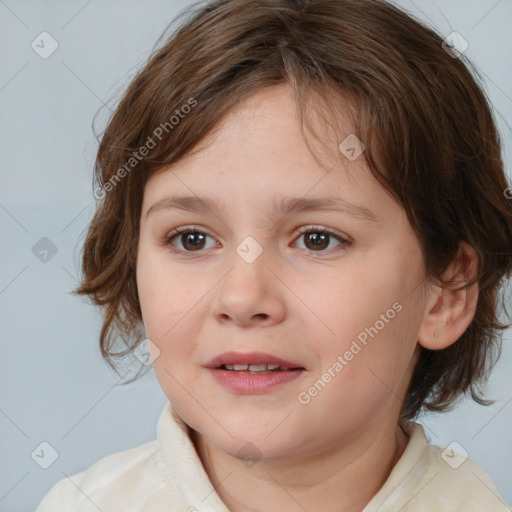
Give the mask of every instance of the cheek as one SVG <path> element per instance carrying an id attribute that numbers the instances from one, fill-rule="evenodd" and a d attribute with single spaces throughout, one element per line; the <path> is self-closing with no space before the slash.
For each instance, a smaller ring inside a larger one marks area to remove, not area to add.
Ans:
<path id="1" fill-rule="evenodd" d="M 327 278 L 313 279 L 295 288 L 297 295 L 304 298 L 303 302 L 307 307 L 306 316 L 311 337 L 315 340 L 319 355 L 334 357 L 350 349 L 352 340 L 358 340 L 362 346 L 374 336 L 381 338 L 383 333 L 399 320 L 401 313 L 397 311 L 403 307 L 401 303 L 405 293 L 403 279 L 391 271 L 381 272 L 362 261 L 338 272 L 332 272 Z M 314 324 L 319 325 L 313 330 Z"/>
<path id="2" fill-rule="evenodd" d="M 314 374 L 302 389 L 298 407 L 308 419 L 308 442 L 315 443 L 320 431 L 325 438 L 335 439 L 341 435 L 357 434 L 362 426 L 379 421 L 390 412 L 395 410 L 397 414 L 402 404 L 410 373 L 415 346 L 413 330 L 406 328 L 408 321 L 399 315 L 407 314 L 403 309 L 376 335 L 369 335 L 365 345 L 358 340 L 340 342 L 337 350 L 329 351 L 328 355 L 324 354 L 322 370 Z"/>
<path id="3" fill-rule="evenodd" d="M 194 315 L 201 306 L 197 294 L 197 290 L 191 280 L 176 272 L 172 272 L 163 251 L 156 252 L 148 249 L 142 244 L 139 250 L 137 261 L 137 286 L 143 321 L 146 335 L 158 349 L 159 353 L 153 364 L 158 380 L 170 378 L 166 370 L 174 374 L 178 368 L 183 366 L 184 359 L 190 361 L 194 345 L 189 341 L 197 335 L 197 325 L 193 321 Z"/>
<path id="4" fill-rule="evenodd" d="M 147 241 L 142 240 L 137 259 L 137 288 L 144 324 L 149 338 L 149 330 L 155 339 L 162 339 L 173 332 L 180 319 L 184 317 L 190 309 L 196 295 L 198 283 L 194 283 L 191 278 L 173 270 L 165 250 L 152 248 Z"/>
<path id="5" fill-rule="evenodd" d="M 363 416 L 370 421 L 389 407 L 399 407 L 404 395 L 413 365 L 413 358 L 419 326 L 421 322 L 421 301 L 412 295 L 405 300 L 392 302 L 396 295 L 392 293 L 382 301 L 371 301 L 366 310 L 358 316 L 358 322 L 353 322 L 347 313 L 343 315 L 350 327 L 345 336 L 338 338 L 337 342 L 326 346 L 322 359 L 323 369 L 311 379 L 314 389 L 310 389 L 315 396 L 310 399 L 312 417 L 319 418 L 319 426 L 324 420 L 336 424 L 342 421 L 349 425 L 352 420 L 355 426 Z M 340 319 L 340 331 L 342 327 Z"/>
<path id="6" fill-rule="evenodd" d="M 381 272 L 378 267 L 363 266 L 359 268 L 352 267 L 350 273 L 330 283 L 326 291 L 311 308 L 321 312 L 322 319 L 330 331 L 316 338 L 315 350 L 322 367 L 317 368 L 311 380 L 320 379 L 319 387 L 323 396 L 318 402 L 325 401 L 324 406 L 331 410 L 339 405 L 349 403 L 356 411 L 361 404 L 376 405 L 379 400 L 393 396 L 408 371 L 416 343 L 417 333 L 422 319 L 423 305 L 417 286 L 420 276 L 415 281 L 415 269 L 411 269 L 409 274 L 394 262 L 382 261 L 388 272 Z M 323 391 L 323 383 L 329 390 Z"/>

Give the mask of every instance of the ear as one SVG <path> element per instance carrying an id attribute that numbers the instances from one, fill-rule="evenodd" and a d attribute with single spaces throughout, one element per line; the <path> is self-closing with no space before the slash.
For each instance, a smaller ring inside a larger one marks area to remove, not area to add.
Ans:
<path id="1" fill-rule="evenodd" d="M 424 318 L 418 333 L 418 343 L 425 348 L 432 350 L 438 350 L 443 349 L 455 343 L 466 330 L 472 321 L 476 311 L 479 290 L 477 281 L 465 290 L 454 290 L 476 277 L 478 268 L 478 256 L 471 246 L 461 241 L 458 254 L 442 276 L 445 281 L 448 277 L 453 283 L 445 287 L 431 286 L 427 299 L 427 303 Z"/>

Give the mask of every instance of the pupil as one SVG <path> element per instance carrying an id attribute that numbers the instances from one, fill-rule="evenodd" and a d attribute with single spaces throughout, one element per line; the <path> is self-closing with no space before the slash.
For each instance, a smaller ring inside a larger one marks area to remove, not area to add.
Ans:
<path id="1" fill-rule="evenodd" d="M 313 247 L 317 248 L 321 246 L 321 248 L 325 248 L 328 244 L 328 237 L 329 235 L 318 233 L 310 233 L 308 237 L 306 237 L 308 241 L 312 241 L 313 243 Z"/>
<path id="2" fill-rule="evenodd" d="M 185 239 L 184 246 L 196 250 L 201 247 L 200 246 L 201 242 L 204 241 L 204 235 L 203 235 L 199 233 L 195 232 L 193 233 L 189 233 L 184 235 Z M 198 244 L 193 242 L 194 237 L 199 238 Z M 188 245 L 190 241 L 190 245 L 188 247 Z"/>

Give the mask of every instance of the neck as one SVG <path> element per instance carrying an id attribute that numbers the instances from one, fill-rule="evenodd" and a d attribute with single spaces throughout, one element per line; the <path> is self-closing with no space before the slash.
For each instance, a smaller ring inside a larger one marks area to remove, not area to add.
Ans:
<path id="1" fill-rule="evenodd" d="M 322 453 L 299 455 L 283 460 L 260 460 L 253 466 L 249 467 L 236 458 L 218 449 L 199 433 L 195 431 L 192 438 L 205 470 L 217 492 L 231 512 L 260 512 L 271 510 L 286 510 L 290 512 L 303 512 L 307 510 L 321 510 L 327 512 L 360 512 L 380 489 L 404 451 L 408 440 L 406 435 L 400 427 L 396 427 L 396 419 L 385 426 L 376 422 L 368 429 L 341 446 L 330 446 Z"/>

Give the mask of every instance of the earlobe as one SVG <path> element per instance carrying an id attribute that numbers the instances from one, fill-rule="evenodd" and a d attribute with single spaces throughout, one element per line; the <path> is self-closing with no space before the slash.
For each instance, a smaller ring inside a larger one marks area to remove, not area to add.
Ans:
<path id="1" fill-rule="evenodd" d="M 425 348 L 432 350 L 441 350 L 455 343 L 467 329 L 474 317 L 478 301 L 478 281 L 463 289 L 458 288 L 469 283 L 477 278 L 478 260 L 476 252 L 466 242 L 461 242 L 458 255 L 450 265 L 443 276 L 445 280 L 449 279 L 451 283 L 442 288 L 437 286 L 432 286 L 427 301 L 424 318 L 418 333 L 418 343 Z"/>

